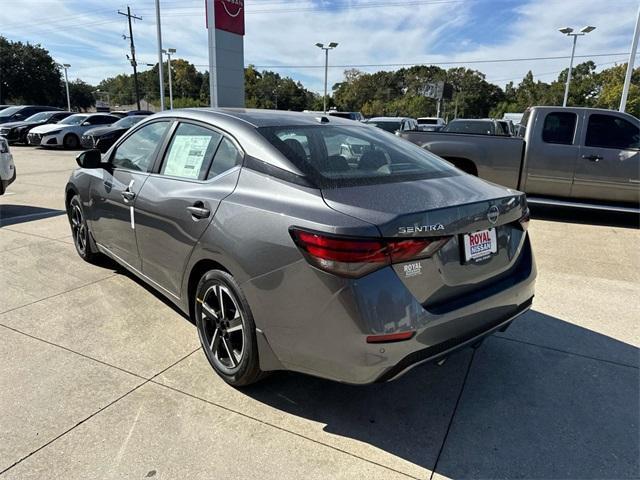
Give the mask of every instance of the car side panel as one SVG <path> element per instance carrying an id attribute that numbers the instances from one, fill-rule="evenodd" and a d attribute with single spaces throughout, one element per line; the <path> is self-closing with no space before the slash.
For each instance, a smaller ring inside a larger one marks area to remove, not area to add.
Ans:
<path id="1" fill-rule="evenodd" d="M 415 131 L 411 132 L 402 132 L 400 136 L 420 146 L 445 159 L 450 160 L 455 164 L 455 159 L 468 160 L 475 165 L 479 177 L 510 188 L 518 188 L 520 169 L 524 144 L 522 139 L 513 137 L 480 135 L 452 134 L 447 133 Z"/>

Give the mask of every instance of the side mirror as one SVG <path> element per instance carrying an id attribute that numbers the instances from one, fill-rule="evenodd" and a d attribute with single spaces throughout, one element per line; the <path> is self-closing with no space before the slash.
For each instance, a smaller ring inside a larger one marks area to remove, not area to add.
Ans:
<path id="1" fill-rule="evenodd" d="M 81 168 L 92 169 L 102 168 L 101 154 L 100 150 L 96 149 L 91 149 L 83 152 L 79 154 L 76 158 L 76 162 Z"/>

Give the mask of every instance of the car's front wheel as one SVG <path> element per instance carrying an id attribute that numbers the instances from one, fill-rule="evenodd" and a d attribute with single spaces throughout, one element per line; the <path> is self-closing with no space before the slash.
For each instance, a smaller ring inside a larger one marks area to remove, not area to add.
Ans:
<path id="1" fill-rule="evenodd" d="M 64 148 L 69 149 L 76 149 L 78 148 L 80 144 L 79 139 L 75 134 L 66 134 L 63 140 L 63 144 Z"/>
<path id="2" fill-rule="evenodd" d="M 90 263 L 95 263 L 98 259 L 100 254 L 95 247 L 88 228 L 79 195 L 74 195 L 71 200 L 68 207 L 67 212 L 71 228 L 74 245 L 78 253 L 82 259 Z"/>
<path id="3" fill-rule="evenodd" d="M 232 276 L 222 270 L 210 270 L 201 278 L 196 291 L 194 312 L 201 345 L 209 362 L 218 375 L 230 385 L 238 387 L 248 385 L 261 379 L 265 374 L 260 370 L 254 320 L 249 305 L 241 289 Z"/>

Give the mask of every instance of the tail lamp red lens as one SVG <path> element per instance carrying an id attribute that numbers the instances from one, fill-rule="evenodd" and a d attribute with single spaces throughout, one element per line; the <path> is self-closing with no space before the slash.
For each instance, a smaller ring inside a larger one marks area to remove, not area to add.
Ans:
<path id="1" fill-rule="evenodd" d="M 445 237 L 414 239 L 381 239 L 342 237 L 311 232 L 291 228 L 292 237 L 310 263 L 318 268 L 338 275 L 356 278 L 387 265 L 431 256 L 452 237 Z"/>

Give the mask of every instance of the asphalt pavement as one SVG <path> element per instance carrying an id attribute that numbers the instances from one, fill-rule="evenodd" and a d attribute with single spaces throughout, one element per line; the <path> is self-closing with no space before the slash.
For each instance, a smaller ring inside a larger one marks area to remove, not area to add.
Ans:
<path id="1" fill-rule="evenodd" d="M 395 382 L 361 387 L 349 386 L 291 373 L 277 373 L 259 385 L 236 391 L 215 376 L 200 349 L 194 325 L 151 290 L 109 260 L 96 267 L 83 262 L 75 253 L 64 209 L 63 189 L 78 153 L 13 146 L 18 178 L 0 199 L 0 479 L 236 478 L 241 479 L 401 479 L 522 478 L 623 479 L 640 478 L 640 355 L 640 233 L 633 218 L 549 209 L 535 211 L 530 230 L 539 272 L 534 308 L 505 332 L 492 336 L 477 349 L 461 351 L 441 366 L 421 366 Z"/>

